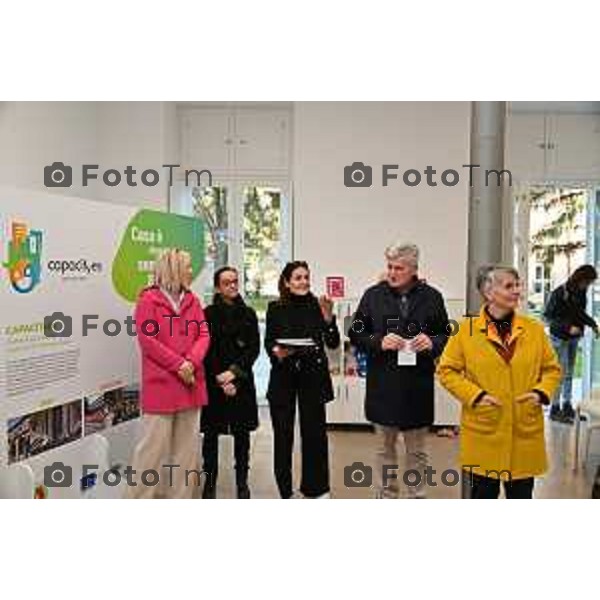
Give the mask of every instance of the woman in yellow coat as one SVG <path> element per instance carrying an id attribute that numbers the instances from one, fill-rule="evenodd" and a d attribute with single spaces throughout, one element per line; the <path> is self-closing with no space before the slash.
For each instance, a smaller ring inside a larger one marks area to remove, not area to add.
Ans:
<path id="1" fill-rule="evenodd" d="M 547 463 L 542 405 L 548 404 L 560 382 L 561 370 L 553 349 L 540 322 L 516 312 L 520 297 L 520 284 L 518 272 L 511 267 L 491 266 L 479 270 L 477 285 L 484 299 L 479 316 L 466 318 L 450 338 L 440 359 L 437 371 L 440 383 L 462 403 L 460 446 L 460 459 L 467 485 L 468 495 L 472 498 L 497 498 L 503 480 L 506 498 L 532 498 L 534 478 L 547 470 Z"/>

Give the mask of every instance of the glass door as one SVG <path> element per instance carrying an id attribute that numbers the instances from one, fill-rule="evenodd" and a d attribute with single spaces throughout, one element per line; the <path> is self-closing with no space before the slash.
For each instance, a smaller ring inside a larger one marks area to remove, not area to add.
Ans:
<path id="1" fill-rule="evenodd" d="M 600 397 L 600 340 L 595 338 L 592 332 L 586 328 L 586 335 L 584 345 L 584 375 L 583 398 L 593 400 Z M 587 224 L 588 244 L 587 263 L 594 265 L 596 269 L 600 271 L 600 188 L 595 188 L 590 195 L 590 200 L 588 206 L 588 220 Z M 600 323 L 600 282 L 596 281 L 592 288 L 588 301 L 588 312 Z"/>
<path id="2" fill-rule="evenodd" d="M 193 212 L 204 224 L 205 231 L 204 240 L 205 246 L 204 250 L 205 264 L 195 287 L 200 294 L 204 305 L 211 304 L 213 292 L 213 274 L 217 269 L 230 263 L 231 247 L 231 221 L 229 217 L 231 210 L 231 194 L 229 185 L 216 185 L 194 188 L 192 192 Z"/>
<path id="3" fill-rule="evenodd" d="M 592 250 L 595 213 L 596 209 L 592 200 L 596 197 L 588 184 L 559 184 L 522 185 L 515 195 L 514 250 L 514 260 L 524 282 L 524 294 L 522 310 L 542 320 L 545 305 L 552 290 L 566 281 L 575 268 L 587 262 L 598 265 L 598 260 L 592 260 L 593 254 Z M 585 396 L 590 379 L 589 369 L 591 353 L 590 340 L 578 347 L 573 379 L 573 399 L 576 404 Z"/>
<path id="4" fill-rule="evenodd" d="M 205 305 L 212 303 L 214 272 L 222 266 L 229 265 L 237 268 L 240 275 L 240 291 L 246 302 L 257 311 L 262 341 L 264 337 L 266 309 L 269 302 L 278 296 L 277 284 L 280 272 L 292 255 L 291 223 L 292 209 L 288 183 L 283 181 L 226 181 L 208 186 L 193 188 L 191 192 L 192 213 L 203 221 L 205 228 L 205 265 L 195 286 Z M 261 343 L 261 354 L 255 366 L 255 376 L 259 398 L 265 397 L 270 365 Z"/>
<path id="5" fill-rule="evenodd" d="M 287 261 L 292 258 L 291 220 L 292 210 L 288 185 L 282 182 L 268 183 L 243 182 L 236 185 L 237 208 L 239 212 L 236 221 L 239 229 L 237 248 L 241 279 L 241 292 L 247 304 L 254 308 L 258 316 L 261 340 L 264 340 L 266 310 L 269 302 L 278 297 L 278 282 L 280 273 Z M 266 393 L 270 368 L 270 361 L 261 343 L 261 353 L 255 365 L 254 370 L 258 397 L 263 403 Z"/>

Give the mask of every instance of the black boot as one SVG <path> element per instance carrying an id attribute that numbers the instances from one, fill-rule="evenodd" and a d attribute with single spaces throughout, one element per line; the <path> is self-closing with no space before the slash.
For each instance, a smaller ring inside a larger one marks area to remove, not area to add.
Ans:
<path id="1" fill-rule="evenodd" d="M 550 410 L 549 416 L 550 420 L 560 422 L 562 422 L 562 412 L 560 406 L 556 404 L 552 404 Z"/>
<path id="2" fill-rule="evenodd" d="M 211 474 L 207 473 L 202 495 L 202 499 L 216 499 L 216 491 L 217 479 L 216 474 Z"/>
<path id="3" fill-rule="evenodd" d="M 562 408 L 562 422 L 569 424 L 573 424 L 575 420 L 576 415 L 571 403 L 565 403 Z"/>
<path id="4" fill-rule="evenodd" d="M 250 489 L 248 485 L 248 469 L 242 470 L 236 470 L 237 499 L 250 499 L 251 497 Z"/>

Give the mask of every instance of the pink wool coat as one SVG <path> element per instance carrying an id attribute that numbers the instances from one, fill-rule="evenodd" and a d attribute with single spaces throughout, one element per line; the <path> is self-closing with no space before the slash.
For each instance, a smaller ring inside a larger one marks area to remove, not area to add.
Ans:
<path id="1" fill-rule="evenodd" d="M 199 299 L 190 290 L 184 293 L 178 314 L 168 297 L 158 287 L 150 287 L 141 291 L 135 311 L 135 318 L 137 338 L 141 351 L 141 404 L 143 412 L 150 413 L 168 414 L 193 408 L 198 408 L 208 403 L 203 361 L 209 347 L 210 339 L 209 329 Z M 190 388 L 178 377 L 178 370 L 186 359 L 195 366 L 195 384 Z"/>

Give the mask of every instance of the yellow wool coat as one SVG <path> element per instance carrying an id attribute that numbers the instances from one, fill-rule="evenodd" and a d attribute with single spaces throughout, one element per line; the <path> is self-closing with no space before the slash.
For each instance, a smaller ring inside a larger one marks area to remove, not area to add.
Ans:
<path id="1" fill-rule="evenodd" d="M 462 468 L 484 476 L 504 479 L 521 479 L 543 474 L 547 467 L 543 409 L 531 401 L 517 402 L 517 397 L 538 389 L 551 399 L 560 382 L 561 370 L 553 349 L 540 322 L 530 317 L 518 314 L 514 316 L 510 341 L 515 341 L 515 350 L 510 362 L 505 361 L 494 346 L 494 340 L 499 341 L 494 325 L 488 324 L 484 307 L 478 317 L 468 317 L 461 323 L 457 333 L 450 337 L 437 368 L 437 375 L 442 385 L 461 402 L 460 462 Z M 500 401 L 501 407 L 473 405 L 474 401 L 483 390 Z"/>

